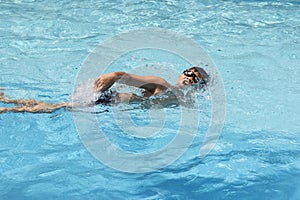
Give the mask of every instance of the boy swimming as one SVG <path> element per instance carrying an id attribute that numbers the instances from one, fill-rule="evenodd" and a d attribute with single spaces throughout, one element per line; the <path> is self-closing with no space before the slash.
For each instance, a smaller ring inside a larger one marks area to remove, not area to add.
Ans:
<path id="1" fill-rule="evenodd" d="M 94 83 L 94 90 L 98 94 L 95 100 L 92 104 L 113 104 L 125 102 L 141 102 L 147 100 L 152 96 L 161 95 L 168 90 L 171 89 L 177 93 L 176 98 L 181 98 L 182 94 L 181 91 L 192 85 L 197 85 L 197 88 L 204 88 L 209 83 L 209 76 L 201 67 L 193 67 L 183 71 L 183 72 L 179 77 L 175 86 L 173 86 L 164 79 L 158 76 L 143 76 L 121 72 L 114 72 L 102 75 L 97 78 Z M 61 108 L 71 108 L 83 106 L 73 102 L 51 103 L 47 103 L 43 101 L 37 101 L 33 99 L 22 99 L 12 100 L 5 97 L 3 91 L 0 94 L 0 102 L 8 104 L 15 104 L 15 107 L 0 107 L 0 113 L 9 112 L 20 112 L 43 113 L 49 113 Z M 142 89 L 142 95 L 131 93 L 120 93 L 109 90 L 116 82 Z"/>

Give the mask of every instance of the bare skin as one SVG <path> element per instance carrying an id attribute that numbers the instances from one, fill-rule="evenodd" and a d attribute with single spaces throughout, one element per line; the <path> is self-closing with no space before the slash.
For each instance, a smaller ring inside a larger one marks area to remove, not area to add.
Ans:
<path id="1" fill-rule="evenodd" d="M 130 93 L 118 93 L 118 102 L 141 101 L 152 96 L 161 94 L 168 89 L 172 87 L 177 89 L 182 89 L 197 82 L 196 80 L 208 80 L 208 76 L 202 68 L 193 68 L 188 69 L 188 73 L 182 73 L 179 77 L 176 85 L 172 86 L 172 85 L 162 78 L 157 76 L 141 76 L 124 72 L 114 72 L 107 74 L 101 75 L 95 80 L 95 84 L 94 88 L 96 92 L 103 92 L 109 89 L 116 82 L 127 85 L 132 86 L 143 89 L 143 97 Z M 78 107 L 81 105 L 75 105 L 71 102 L 55 103 L 53 104 L 42 101 L 37 101 L 33 99 L 24 99 L 12 100 L 5 97 L 3 92 L 0 92 L 0 102 L 8 104 L 15 104 L 17 107 L 0 107 L 0 113 L 9 112 L 20 112 L 43 113 L 50 113 L 61 108 L 69 108 Z"/>
<path id="2" fill-rule="evenodd" d="M 178 89 L 182 89 L 188 86 L 196 83 L 194 78 L 187 76 L 182 73 L 179 77 L 175 86 L 173 86 L 161 77 L 155 76 L 141 76 L 133 74 L 129 74 L 125 72 L 114 72 L 107 74 L 103 75 L 97 78 L 95 82 L 95 90 L 98 92 L 102 92 L 108 89 L 117 81 L 120 83 L 132 86 L 139 88 L 144 89 L 142 98 L 148 98 L 151 96 L 160 94 L 172 87 Z M 190 68 L 189 70 L 193 72 L 195 75 L 201 79 L 208 79 L 208 75 L 203 69 L 199 68 L 198 69 Z M 119 96 L 120 101 L 127 101 L 128 103 L 128 98 L 136 99 L 138 95 L 125 93 L 121 93 Z"/>
<path id="3" fill-rule="evenodd" d="M 58 109 L 63 108 L 70 108 L 72 107 L 72 103 L 70 102 L 66 102 L 53 104 L 47 103 L 43 101 L 37 101 L 33 99 L 25 99 L 11 100 L 6 97 L 5 97 L 3 93 L 1 93 L 0 96 L 0 102 L 8 104 L 14 104 L 18 106 L 14 107 L 0 107 L 0 113 L 9 112 L 21 112 L 40 113 L 50 113 Z"/>

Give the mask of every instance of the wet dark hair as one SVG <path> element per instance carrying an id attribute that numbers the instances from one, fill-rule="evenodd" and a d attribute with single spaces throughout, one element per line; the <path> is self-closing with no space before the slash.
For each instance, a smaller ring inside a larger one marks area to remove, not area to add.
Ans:
<path id="1" fill-rule="evenodd" d="M 205 83 L 203 84 L 207 85 L 209 81 L 209 76 L 205 70 L 199 67 L 193 66 L 195 67 L 192 67 L 188 70 L 194 70 L 194 71 L 199 73 L 200 75 L 201 76 L 197 76 Z"/>

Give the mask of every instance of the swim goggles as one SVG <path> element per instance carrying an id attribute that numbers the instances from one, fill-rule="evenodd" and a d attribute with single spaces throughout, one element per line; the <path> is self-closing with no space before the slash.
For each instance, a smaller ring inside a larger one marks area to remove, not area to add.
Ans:
<path id="1" fill-rule="evenodd" d="M 194 83 L 198 83 L 201 79 L 200 85 L 201 84 L 205 83 L 203 79 L 199 78 L 194 72 L 187 69 L 188 70 L 184 70 L 183 74 L 188 77 L 192 77 L 192 78 L 194 82 Z"/>

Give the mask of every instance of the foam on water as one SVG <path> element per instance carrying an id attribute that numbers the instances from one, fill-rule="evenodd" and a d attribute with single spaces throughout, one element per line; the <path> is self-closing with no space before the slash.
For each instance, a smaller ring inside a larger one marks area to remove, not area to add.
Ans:
<path id="1" fill-rule="evenodd" d="M 70 98 L 72 101 L 81 105 L 90 105 L 94 103 L 95 101 L 96 91 L 95 93 L 94 82 L 96 80 L 92 79 L 88 79 L 88 80 L 80 85 L 75 89 L 74 93 L 70 95 Z"/>

